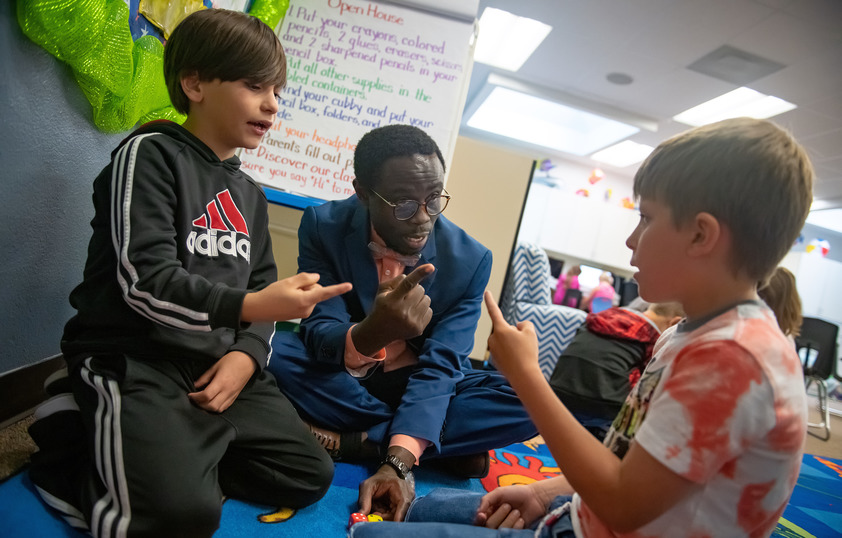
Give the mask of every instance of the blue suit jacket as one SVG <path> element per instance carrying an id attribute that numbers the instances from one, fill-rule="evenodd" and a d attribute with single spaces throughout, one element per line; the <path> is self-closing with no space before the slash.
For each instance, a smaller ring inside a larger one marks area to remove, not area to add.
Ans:
<path id="1" fill-rule="evenodd" d="M 439 439 L 447 409 L 463 370 L 472 368 L 468 356 L 473 347 L 475 330 L 481 311 L 482 297 L 489 278 L 492 262 L 491 252 L 441 215 L 437 220 L 422 253 L 419 264 L 432 263 L 437 270 L 421 283 L 431 300 L 432 318 L 422 335 L 407 342 L 418 353 L 418 367 L 410 377 L 405 394 L 391 424 L 389 435 L 404 434 L 429 440 L 439 449 Z M 370 239 L 369 211 L 354 196 L 342 201 L 330 202 L 305 210 L 299 229 L 299 271 L 319 273 L 322 286 L 350 281 L 355 288 L 346 294 L 317 304 L 312 314 L 301 323 L 301 335 L 311 357 L 320 363 L 344 370 L 345 337 L 350 327 L 361 320 L 370 312 L 379 284 L 376 266 L 368 246 Z"/>

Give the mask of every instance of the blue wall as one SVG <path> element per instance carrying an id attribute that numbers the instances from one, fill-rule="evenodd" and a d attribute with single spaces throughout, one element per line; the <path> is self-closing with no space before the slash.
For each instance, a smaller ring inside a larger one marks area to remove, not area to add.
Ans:
<path id="1" fill-rule="evenodd" d="M 17 23 L 14 0 L 0 1 L 0 104 L 3 108 L 0 124 L 0 167 L 3 187 L 0 203 L 0 303 L 2 310 L 0 326 L 0 374 L 38 362 L 59 352 L 59 343 L 64 324 L 73 311 L 68 302 L 69 292 L 81 278 L 92 216 L 91 196 L 93 179 L 108 161 L 110 152 L 123 135 L 107 135 L 96 130 L 91 121 L 91 108 L 66 66 L 24 36 Z"/>

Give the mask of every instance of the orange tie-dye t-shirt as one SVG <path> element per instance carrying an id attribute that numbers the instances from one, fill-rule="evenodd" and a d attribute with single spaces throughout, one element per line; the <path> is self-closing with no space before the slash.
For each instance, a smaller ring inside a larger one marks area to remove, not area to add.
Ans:
<path id="1" fill-rule="evenodd" d="M 743 303 L 709 319 L 690 324 L 683 323 L 667 331 L 657 343 L 652 361 L 627 399 L 604 443 L 622 458 L 631 443 L 636 443 L 673 472 L 701 486 L 653 521 L 633 532 L 621 535 L 608 530 L 578 495 L 574 497 L 572 514 L 576 535 L 589 538 L 623 536 L 646 537 L 755 537 L 770 536 L 791 495 L 799 473 L 806 430 L 807 407 L 801 363 L 790 341 L 781 333 L 772 312 L 759 302 Z"/>

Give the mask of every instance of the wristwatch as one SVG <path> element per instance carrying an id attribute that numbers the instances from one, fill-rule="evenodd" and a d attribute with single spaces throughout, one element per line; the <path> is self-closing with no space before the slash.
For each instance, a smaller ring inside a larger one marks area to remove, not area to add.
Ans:
<path id="1" fill-rule="evenodd" d="M 388 454 L 380 465 L 390 465 L 401 479 L 405 480 L 414 478 L 410 469 L 401 459 L 394 455 Z"/>

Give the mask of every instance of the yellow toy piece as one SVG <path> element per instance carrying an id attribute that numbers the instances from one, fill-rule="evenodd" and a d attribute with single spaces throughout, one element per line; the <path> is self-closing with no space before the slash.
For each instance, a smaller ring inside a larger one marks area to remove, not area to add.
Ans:
<path id="1" fill-rule="evenodd" d="M 280 508 L 275 512 L 267 514 L 263 514 L 258 516 L 258 520 L 262 523 L 277 523 L 286 521 L 295 516 L 296 510 L 289 508 Z"/>

